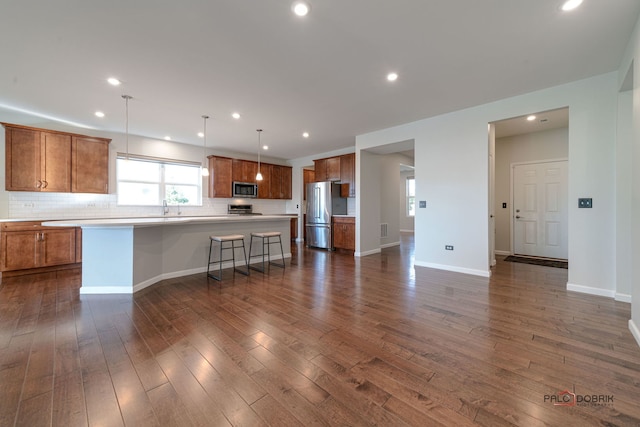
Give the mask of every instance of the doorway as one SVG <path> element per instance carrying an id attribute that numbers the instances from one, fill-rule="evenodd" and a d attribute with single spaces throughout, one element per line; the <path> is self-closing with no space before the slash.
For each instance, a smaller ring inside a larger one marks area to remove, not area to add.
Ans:
<path id="1" fill-rule="evenodd" d="M 520 253 L 527 256 L 541 256 L 567 259 L 567 250 L 546 251 L 541 249 L 525 251 L 520 243 L 521 238 L 528 242 L 535 241 L 544 247 L 549 246 L 543 242 L 553 241 L 554 238 L 563 239 L 561 244 L 558 240 L 558 247 L 568 247 L 567 220 L 556 224 L 551 222 L 546 226 L 544 216 L 541 220 L 536 213 L 536 222 L 530 223 L 523 221 L 516 223 L 516 216 L 523 212 L 525 201 L 515 197 L 514 166 L 540 164 L 551 162 L 564 161 L 568 169 L 569 127 L 569 108 L 560 109 L 536 113 L 489 123 L 489 169 L 489 203 L 490 231 L 489 242 L 495 246 L 495 254 L 505 256 Z M 567 175 L 566 171 L 555 171 L 565 178 L 564 186 L 556 189 L 550 182 L 549 194 L 534 192 L 532 187 L 528 188 L 529 193 L 522 196 L 531 198 L 528 203 L 542 203 L 544 197 L 551 197 L 554 190 L 558 190 L 558 196 L 567 195 L 566 187 Z M 556 201 L 565 205 L 564 213 L 568 210 L 567 202 Z M 516 250 L 516 233 L 519 233 L 518 247 Z M 548 184 L 543 183 L 537 185 L 543 188 Z M 539 237 L 539 232 L 550 234 Z M 545 171 L 537 173 L 544 176 Z"/>

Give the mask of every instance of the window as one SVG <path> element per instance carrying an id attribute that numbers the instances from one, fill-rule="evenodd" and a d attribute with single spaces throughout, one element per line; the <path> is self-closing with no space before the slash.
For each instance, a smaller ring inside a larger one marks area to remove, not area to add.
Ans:
<path id="1" fill-rule="evenodd" d="M 165 199 L 168 205 L 185 205 L 198 206 L 202 205 L 202 190 L 201 167 L 199 163 L 184 162 L 172 160 L 143 157 L 130 155 L 128 161 L 123 155 L 119 154 L 117 160 L 116 168 L 117 182 L 117 205 L 160 206 Z"/>
<path id="2" fill-rule="evenodd" d="M 415 216 L 415 177 L 407 177 L 406 182 L 406 200 L 407 206 L 406 204 L 407 210 L 406 208 L 407 216 L 411 217 Z"/>

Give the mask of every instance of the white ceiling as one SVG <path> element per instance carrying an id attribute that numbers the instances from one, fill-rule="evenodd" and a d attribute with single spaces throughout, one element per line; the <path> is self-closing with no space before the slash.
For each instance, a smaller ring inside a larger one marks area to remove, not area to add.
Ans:
<path id="1" fill-rule="evenodd" d="M 202 129 L 202 114 L 210 115 L 207 144 L 243 152 L 254 152 L 257 140 L 255 128 L 263 128 L 262 141 L 270 146 L 269 156 L 291 159 L 355 145 L 356 135 L 616 70 L 640 10 L 639 0 L 587 0 L 571 14 L 558 10 L 562 0 L 312 0 L 312 13 L 302 20 L 290 12 L 291 0 L 174 0 L 24 0 L 3 2 L 0 18 L 0 120 L 46 127 L 53 120 L 63 120 L 94 129 L 123 132 L 125 119 L 123 93 L 133 96 L 130 106 L 130 133 L 157 139 L 169 135 L 177 142 L 203 144 L 195 134 Z M 105 79 L 114 75 L 126 83 L 119 87 L 108 86 Z M 390 85 L 384 77 L 390 71 L 398 71 L 400 79 Z M 101 120 L 93 116 L 94 111 L 103 110 L 107 116 Z M 238 122 L 229 116 L 234 110 L 243 114 Z M 310 139 L 301 138 L 302 131 L 310 131 Z"/>
<path id="2" fill-rule="evenodd" d="M 534 116 L 535 120 L 527 120 L 529 116 L 522 116 L 503 120 L 495 123 L 495 138 L 501 138 L 530 133 L 562 128 L 569 126 L 569 108 L 560 109 L 543 112 L 532 112 L 530 116 Z"/>

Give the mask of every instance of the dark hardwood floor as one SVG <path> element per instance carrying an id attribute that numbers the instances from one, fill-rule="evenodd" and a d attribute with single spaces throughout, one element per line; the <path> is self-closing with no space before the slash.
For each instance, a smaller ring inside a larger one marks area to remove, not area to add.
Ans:
<path id="1" fill-rule="evenodd" d="M 250 278 L 225 270 L 223 283 L 207 280 L 204 274 L 169 280 L 131 296 L 79 296 L 79 277 L 2 284 L 0 291 L 0 426 L 178 426 L 343 425 L 426 426 L 503 425 L 540 426 L 640 425 L 640 350 L 628 330 L 629 304 L 566 291 L 567 270 L 499 261 L 491 280 L 419 267 L 414 269 L 411 237 L 404 236 L 402 245 L 365 258 L 298 247 L 284 270 L 274 267 L 265 275 L 252 271 Z"/>

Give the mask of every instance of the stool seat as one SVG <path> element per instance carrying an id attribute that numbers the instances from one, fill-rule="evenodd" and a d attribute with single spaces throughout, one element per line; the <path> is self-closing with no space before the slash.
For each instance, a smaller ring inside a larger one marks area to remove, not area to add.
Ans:
<path id="1" fill-rule="evenodd" d="M 223 262 L 232 260 L 233 270 L 245 275 L 249 275 L 249 258 L 247 257 L 244 242 L 244 235 L 240 234 L 235 234 L 233 235 L 225 235 L 221 236 L 213 235 L 210 236 L 210 242 L 207 272 L 207 276 L 219 281 L 222 281 L 222 272 Z M 244 271 L 236 266 L 235 254 L 235 250 L 242 248 L 243 251 L 246 270 Z M 219 243 L 219 258 L 216 262 L 211 260 L 214 242 Z M 231 258 L 223 259 L 223 251 L 230 250 L 231 252 Z M 211 268 L 211 264 L 218 264 L 218 275 L 214 274 Z"/>
<path id="2" fill-rule="evenodd" d="M 219 242 L 224 242 L 236 240 L 240 240 L 244 239 L 244 235 L 237 234 L 235 235 L 216 236 L 214 235 L 210 236 L 210 239 Z"/>
<path id="3" fill-rule="evenodd" d="M 251 235 L 252 236 L 263 238 L 268 237 L 274 237 L 281 236 L 281 232 L 278 232 L 275 231 L 271 232 L 252 232 Z"/>

